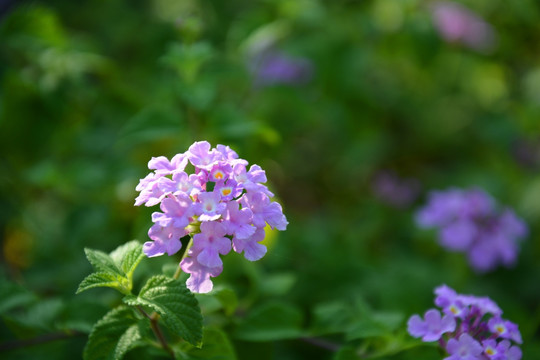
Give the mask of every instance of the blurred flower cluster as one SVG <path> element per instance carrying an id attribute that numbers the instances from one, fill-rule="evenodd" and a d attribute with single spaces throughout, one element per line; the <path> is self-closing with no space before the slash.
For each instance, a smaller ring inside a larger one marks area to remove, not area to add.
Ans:
<path id="1" fill-rule="evenodd" d="M 424 228 L 439 228 L 439 240 L 442 246 L 451 251 L 466 252 L 470 264 L 476 271 L 483 272 L 492 270 L 500 264 L 507 266 L 513 265 L 516 261 L 519 249 L 518 242 L 527 235 L 528 231 L 526 224 L 509 208 L 498 211 L 494 199 L 487 193 L 479 189 L 465 190 L 454 188 L 444 191 L 434 191 L 430 193 L 427 205 L 420 210 L 416 215 L 417 224 Z"/>
<path id="2" fill-rule="evenodd" d="M 371 184 L 372 190 L 376 197 L 388 205 L 398 208 L 405 208 L 413 203 L 419 194 L 421 186 L 419 180 L 412 178 L 402 178 L 391 171 L 383 170 L 376 173 Z"/>
<path id="3" fill-rule="evenodd" d="M 277 50 L 268 49 L 250 57 L 249 67 L 254 79 L 255 86 L 262 87 L 280 84 L 291 85 L 297 85 L 307 83 L 311 78 L 313 74 L 313 65 L 308 59 L 299 57 L 293 57 Z"/>
<path id="4" fill-rule="evenodd" d="M 223 264 L 220 255 L 225 255 L 232 249 L 239 253 L 243 252 L 246 259 L 256 262 L 266 254 L 266 247 L 259 243 L 265 238 L 265 225 L 284 231 L 288 223 L 279 203 L 269 201 L 273 195 L 263 183 L 267 181 L 265 173 L 258 165 L 253 165 L 247 170 L 248 161 L 238 158 L 237 154 L 227 146 L 219 145 L 215 148 L 205 141 L 194 143 L 187 152 L 174 156 L 170 161 L 163 156 L 152 158 L 147 166 L 153 171 L 140 181 L 136 189 L 140 194 L 136 199 L 135 205 L 151 206 L 160 204 L 161 212 L 153 212 L 152 217 L 153 224 L 148 233 L 151 240 L 144 244 L 144 251 L 147 256 L 152 257 L 165 254 L 172 255 L 182 248 L 181 238 L 187 235 L 192 235 L 192 245 L 180 264 L 181 269 L 191 275 L 186 284 L 192 292 L 205 293 L 211 291 L 213 284 L 209 277 L 216 277 L 221 273 Z M 193 167 L 195 172 L 189 175 L 185 170 L 190 163 Z"/>
<path id="5" fill-rule="evenodd" d="M 491 25 L 463 5 L 454 2 L 446 1 L 440 1 L 433 4 L 432 11 L 435 25 L 440 35 L 445 41 L 453 43 L 459 43 L 476 51 L 485 52 L 491 50 L 495 44 L 495 33 Z"/>
<path id="6" fill-rule="evenodd" d="M 426 342 L 438 341 L 440 345 L 450 355 L 444 360 L 520 360 L 522 355 L 521 349 L 513 343 L 522 344 L 522 338 L 517 325 L 510 321 L 501 318 L 502 311 L 494 301 L 487 297 L 478 297 L 471 295 L 462 295 L 445 285 L 435 288 L 435 305 L 441 309 L 443 314 L 437 309 L 431 309 L 426 312 L 423 319 L 418 315 L 411 316 L 408 321 L 408 332 L 413 336 L 419 338 Z"/>

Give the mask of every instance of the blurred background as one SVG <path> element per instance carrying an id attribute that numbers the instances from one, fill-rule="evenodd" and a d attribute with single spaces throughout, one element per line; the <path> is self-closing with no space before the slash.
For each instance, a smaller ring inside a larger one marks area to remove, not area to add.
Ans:
<path id="1" fill-rule="evenodd" d="M 489 296 L 500 305 L 506 318 L 518 323 L 524 338 L 524 359 L 540 358 L 540 250 L 538 222 L 540 211 L 540 6 L 536 0 L 505 1 L 487 0 L 444 2 L 413 0 L 354 1 L 350 0 L 234 0 L 2 1 L 0 7 L 0 237 L 1 241 L 0 342 L 6 344 L 0 357 L 24 359 L 79 358 L 92 324 L 120 299 L 112 290 L 94 290 L 75 296 L 78 284 L 91 270 L 82 250 L 86 247 L 109 251 L 130 240 L 146 241 L 152 209 L 133 207 L 136 184 L 148 173 L 147 162 L 153 156 L 173 157 L 200 139 L 231 146 L 243 158 L 263 167 L 289 221 L 288 231 L 269 235 L 267 256 L 255 264 L 231 255 L 225 258 L 224 272 L 214 283 L 232 288 L 238 295 L 238 318 L 264 304 L 277 302 L 296 315 L 302 329 L 340 344 L 361 341 L 390 349 L 384 359 L 434 359 L 441 357 L 433 347 L 391 351 L 392 341 L 408 339 L 404 331 L 407 317 L 432 307 L 434 287 L 445 283 L 461 293 Z M 471 270 L 463 254 L 448 252 L 437 243 L 435 232 L 418 229 L 413 219 L 430 190 L 479 187 L 523 218 L 530 228 L 516 265 L 481 275 Z M 227 324 L 238 359 L 287 359 L 332 359 L 334 352 L 298 339 L 268 343 L 241 331 L 231 319 Z M 339 321 L 346 323 L 358 318 L 356 333 L 344 339 Z M 143 266 L 158 269 L 178 258 L 144 260 Z M 25 340 L 46 338 L 52 334 L 59 338 L 30 346 Z"/>

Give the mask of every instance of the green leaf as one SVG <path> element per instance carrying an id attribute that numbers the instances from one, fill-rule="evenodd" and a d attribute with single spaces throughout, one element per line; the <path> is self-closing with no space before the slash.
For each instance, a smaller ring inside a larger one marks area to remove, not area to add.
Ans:
<path id="1" fill-rule="evenodd" d="M 216 328 L 205 328 L 203 335 L 203 344 L 201 348 L 192 348 L 186 351 L 178 351 L 177 357 L 182 359 L 191 360 L 199 359 L 212 360 L 236 360 L 236 355 L 233 347 L 225 332 Z"/>
<path id="2" fill-rule="evenodd" d="M 14 308 L 15 308 L 27 305 L 35 301 L 37 298 L 35 295 L 26 289 L 19 285 L 11 282 L 5 279 L 1 279 L 0 284 L 0 314 L 4 313 Z"/>
<path id="3" fill-rule="evenodd" d="M 143 248 L 141 244 L 137 241 L 133 240 L 119 247 L 113 251 L 110 255 L 113 260 L 121 269 L 126 276 L 131 279 L 134 271 L 138 265 L 142 260 L 145 256 L 143 252 Z"/>
<path id="4" fill-rule="evenodd" d="M 361 358 L 357 355 L 355 348 L 350 346 L 345 346 L 341 348 L 334 354 L 333 360 L 357 360 Z"/>
<path id="5" fill-rule="evenodd" d="M 79 293 L 88 289 L 98 287 L 109 287 L 114 288 L 127 295 L 131 293 L 132 285 L 133 272 L 144 257 L 141 244 L 134 240 L 120 246 L 108 255 L 101 251 L 90 249 L 84 249 L 88 259 L 96 271 L 85 278 L 80 284 L 76 293 Z"/>
<path id="6" fill-rule="evenodd" d="M 123 301 L 130 305 L 142 305 L 151 308 L 160 315 L 166 327 L 174 333 L 193 345 L 200 346 L 202 338 L 202 317 L 199 305 L 195 297 L 185 286 L 181 281 L 161 275 L 157 275 L 149 279 L 140 292 L 138 297 L 132 296 L 126 296 Z"/>
<path id="7" fill-rule="evenodd" d="M 313 334 L 322 335 L 345 332 L 358 321 L 358 315 L 352 310 L 350 305 L 345 302 L 339 301 L 335 301 L 331 302 L 318 304 L 313 310 L 313 324 L 309 331 Z"/>
<path id="8" fill-rule="evenodd" d="M 125 306 L 121 306 L 112 310 L 94 325 L 83 353 L 83 359 L 94 360 L 117 360 L 122 359 L 127 352 L 140 344 L 141 334 L 141 322 L 146 321 L 137 319 L 131 309 Z"/>
<path id="9" fill-rule="evenodd" d="M 404 317 L 402 313 L 394 312 L 373 312 L 368 317 L 364 317 L 360 319 L 352 326 L 347 330 L 346 338 L 348 341 L 358 339 L 391 335 L 393 331 L 394 331 L 402 324 Z"/>
<path id="10" fill-rule="evenodd" d="M 109 287 L 117 289 L 121 292 L 125 287 L 121 284 L 127 280 L 123 277 L 104 272 L 99 272 L 97 273 L 93 273 L 87 276 L 80 284 L 76 292 L 77 294 L 81 292 L 92 288 L 99 287 Z"/>
<path id="11" fill-rule="evenodd" d="M 226 288 L 216 289 L 215 296 L 219 301 L 223 307 L 225 314 L 228 316 L 232 315 L 236 309 L 238 305 L 238 299 L 236 294 L 233 290 Z"/>
<path id="12" fill-rule="evenodd" d="M 203 313 L 211 313 L 216 311 L 223 310 L 226 316 L 231 316 L 234 312 L 238 305 L 238 299 L 235 292 L 231 289 L 217 286 L 210 293 L 204 294 L 195 294 Z"/>
<path id="13" fill-rule="evenodd" d="M 117 265 L 109 255 L 101 251 L 87 248 L 84 249 L 87 258 L 94 268 L 96 270 L 99 272 L 102 272 L 114 274 L 122 276 L 124 275 Z"/>
<path id="14" fill-rule="evenodd" d="M 236 338 L 249 341 L 270 341 L 297 338 L 303 336 L 301 328 L 303 319 L 301 312 L 296 308 L 286 304 L 276 303 L 271 303 L 262 306 L 252 311 L 239 325 L 234 334 Z"/>
<path id="15" fill-rule="evenodd" d="M 283 295 L 289 292 L 294 285 L 296 281 L 296 276 L 291 273 L 280 273 L 282 274 L 277 274 L 266 277 L 264 281 L 261 284 L 261 292 L 264 294 L 269 294 L 273 296 Z"/>

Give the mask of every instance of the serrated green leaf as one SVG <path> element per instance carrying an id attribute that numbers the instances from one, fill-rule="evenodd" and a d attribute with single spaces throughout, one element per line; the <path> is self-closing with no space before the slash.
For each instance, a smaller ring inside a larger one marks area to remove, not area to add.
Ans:
<path id="1" fill-rule="evenodd" d="M 109 254 L 110 256 L 118 267 L 119 267 L 128 278 L 131 279 L 134 271 L 137 266 L 141 261 L 144 257 L 143 249 L 141 244 L 137 241 L 133 240 L 119 247 Z"/>
<path id="2" fill-rule="evenodd" d="M 92 265 L 96 271 L 114 274 L 121 276 L 124 275 L 120 269 L 109 255 L 101 251 L 87 248 L 84 249 L 84 250 L 88 260 Z"/>
<path id="3" fill-rule="evenodd" d="M 205 328 L 203 335 L 203 346 L 200 348 L 192 348 L 187 351 L 179 351 L 178 357 L 182 359 L 191 360 L 203 359 L 206 360 L 236 360 L 236 355 L 233 347 L 225 332 L 216 328 Z"/>
<path id="4" fill-rule="evenodd" d="M 97 273 L 93 273 L 87 276 L 80 284 L 76 292 L 76 294 L 89 289 L 97 287 L 108 287 L 115 288 L 121 291 L 125 289 L 125 285 L 127 285 L 125 278 L 120 276 L 104 272 L 99 272 Z"/>
<path id="5" fill-rule="evenodd" d="M 138 345 L 141 337 L 140 323 L 147 320 L 140 320 L 135 317 L 133 312 L 129 307 L 121 306 L 110 311 L 100 320 L 95 324 L 91 332 L 83 353 L 83 359 L 88 360 L 120 360 L 130 350 Z"/>
<path id="6" fill-rule="evenodd" d="M 296 308 L 287 304 L 275 303 L 270 303 L 253 310 L 239 325 L 234 334 L 236 338 L 249 341 L 269 341 L 298 338 L 303 335 L 301 328 L 302 322 L 302 313 Z"/>
<path id="7" fill-rule="evenodd" d="M 158 275 L 149 279 L 140 292 L 138 297 L 128 296 L 124 298 L 124 302 L 130 305 L 140 305 L 149 307 L 158 313 L 161 317 L 165 326 L 174 333 L 181 337 L 188 342 L 196 346 L 200 345 L 202 338 L 202 316 L 198 302 L 194 296 L 185 286 L 181 281 L 166 277 L 162 275 Z"/>

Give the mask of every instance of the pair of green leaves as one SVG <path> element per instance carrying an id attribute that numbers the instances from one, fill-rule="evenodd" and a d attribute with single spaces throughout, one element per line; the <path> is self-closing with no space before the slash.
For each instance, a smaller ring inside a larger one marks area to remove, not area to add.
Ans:
<path id="1" fill-rule="evenodd" d="M 127 305 L 122 305 L 112 310 L 96 323 L 91 332 L 84 353 L 84 359 L 121 359 L 129 350 L 152 342 L 150 319 L 140 314 L 146 314 L 145 308 L 157 313 L 172 337 L 181 338 L 196 347 L 201 346 L 202 338 L 202 317 L 199 305 L 197 300 L 181 281 L 162 275 L 150 277 L 137 295 L 132 294 L 133 278 L 134 270 L 144 257 L 141 244 L 136 241 L 132 241 L 120 247 L 109 254 L 97 250 L 85 249 L 86 256 L 96 271 L 84 279 L 78 288 L 77 293 L 96 287 L 111 287 L 125 295 L 122 301 Z"/>
<path id="2" fill-rule="evenodd" d="M 136 241 L 131 241 L 119 247 L 109 254 L 96 250 L 86 248 L 85 251 L 87 258 L 92 265 L 95 271 L 86 277 L 79 286 L 77 293 L 96 287 L 110 287 L 115 289 L 126 295 L 131 294 L 133 274 L 136 268 L 145 256 L 142 250 L 141 244 Z"/>

